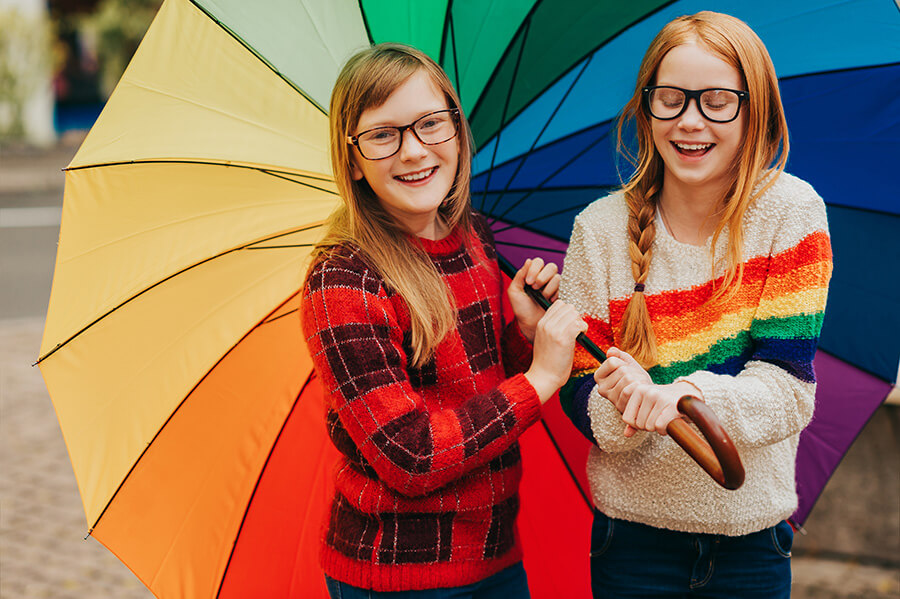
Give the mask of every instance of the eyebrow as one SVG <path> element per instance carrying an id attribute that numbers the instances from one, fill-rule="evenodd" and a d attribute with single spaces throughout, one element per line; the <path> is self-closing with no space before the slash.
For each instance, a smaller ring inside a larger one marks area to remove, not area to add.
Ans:
<path id="1" fill-rule="evenodd" d="M 428 114 L 439 111 L 452 109 L 450 106 L 442 106 L 442 107 L 425 110 L 411 120 L 401 123 L 397 123 L 389 121 L 380 121 L 366 126 L 362 126 L 362 121 L 358 122 L 356 129 L 363 131 L 380 128 L 397 127 L 411 123 Z"/>

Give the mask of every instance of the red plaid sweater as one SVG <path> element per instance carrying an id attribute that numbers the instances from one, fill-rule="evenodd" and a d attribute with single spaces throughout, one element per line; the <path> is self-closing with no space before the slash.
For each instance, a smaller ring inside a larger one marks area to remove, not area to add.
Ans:
<path id="1" fill-rule="evenodd" d="M 336 490 L 321 552 L 322 568 L 332 578 L 377 592 L 460 586 L 479 581 L 522 559 L 515 527 L 521 466 L 517 437 L 539 418 L 540 404 L 534 389 L 521 373 L 508 378 L 503 366 L 520 368 L 530 362 L 531 347 L 514 324 L 503 329 L 501 280 L 492 243 L 481 222 L 475 245 L 481 261 L 468 254 L 458 229 L 440 241 L 420 240 L 454 297 L 458 313 L 457 327 L 440 342 L 432 360 L 419 369 L 410 366 L 410 321 L 404 300 L 389 288 L 354 247 L 343 247 L 311 267 L 302 299 L 302 324 L 315 367 L 326 392 L 328 432 L 343 458 L 336 472 Z"/>

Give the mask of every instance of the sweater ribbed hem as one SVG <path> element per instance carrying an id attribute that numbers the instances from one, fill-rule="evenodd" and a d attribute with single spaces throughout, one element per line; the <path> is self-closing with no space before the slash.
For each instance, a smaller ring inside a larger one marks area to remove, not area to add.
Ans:
<path id="1" fill-rule="evenodd" d="M 522 549 L 517 545 L 505 555 L 496 559 L 476 561 L 445 562 L 421 564 L 387 565 L 352 560 L 327 547 L 322 548 L 321 565 L 325 573 L 333 579 L 361 588 L 382 592 L 389 592 L 463 586 L 481 581 L 522 560 Z"/>

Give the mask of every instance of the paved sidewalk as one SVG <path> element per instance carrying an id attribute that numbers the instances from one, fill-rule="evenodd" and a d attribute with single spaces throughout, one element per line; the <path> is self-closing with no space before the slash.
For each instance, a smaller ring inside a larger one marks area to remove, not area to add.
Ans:
<path id="1" fill-rule="evenodd" d="M 94 539 L 83 540 L 87 527 L 76 483 L 56 417 L 38 368 L 30 366 L 37 357 L 43 325 L 43 318 L 0 320 L 0 599 L 46 598 L 61 599 L 146 599 L 153 596 L 125 566 Z"/>

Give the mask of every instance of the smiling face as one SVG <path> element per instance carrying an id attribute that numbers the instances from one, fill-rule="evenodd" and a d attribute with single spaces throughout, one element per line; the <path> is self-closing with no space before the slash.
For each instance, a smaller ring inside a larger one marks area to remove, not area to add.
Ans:
<path id="1" fill-rule="evenodd" d="M 438 145 L 423 145 L 409 129 L 404 132 L 400 150 L 392 156 L 381 160 L 366 160 L 354 146 L 351 150 L 351 174 L 354 180 L 365 179 L 379 200 L 382 207 L 413 234 L 433 238 L 440 229 L 437 219 L 438 209 L 450 191 L 456 177 L 459 158 L 459 136 Z M 384 126 L 404 126 L 431 112 L 450 108 L 444 95 L 426 72 L 421 68 L 399 86 L 382 105 L 365 110 L 361 115 L 353 134 Z"/>
<path id="2" fill-rule="evenodd" d="M 746 110 L 741 110 L 737 119 L 727 123 L 715 123 L 704 118 L 698 109 L 695 101 L 691 101 L 685 111 L 673 120 L 650 119 L 653 141 L 665 165 L 663 183 L 664 188 L 675 186 L 694 193 L 725 193 L 730 185 L 734 161 L 740 149 L 746 128 Z M 679 87 L 692 90 L 712 88 L 745 90 L 739 71 L 696 43 L 677 45 L 665 55 L 659 66 L 654 85 Z"/>

